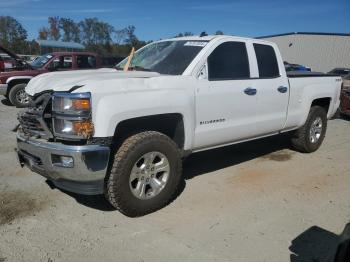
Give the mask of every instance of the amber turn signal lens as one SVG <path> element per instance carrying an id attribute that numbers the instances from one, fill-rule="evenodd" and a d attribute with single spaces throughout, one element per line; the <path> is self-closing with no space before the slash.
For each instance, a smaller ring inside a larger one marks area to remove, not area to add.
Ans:
<path id="1" fill-rule="evenodd" d="M 73 129 L 77 135 L 82 136 L 86 138 L 88 138 L 92 136 L 94 130 L 93 123 L 90 121 L 76 121 L 74 122 L 73 123 Z"/>
<path id="2" fill-rule="evenodd" d="M 90 108 L 90 100 L 86 99 L 76 99 L 72 100 L 72 105 L 75 110 L 89 110 Z"/>

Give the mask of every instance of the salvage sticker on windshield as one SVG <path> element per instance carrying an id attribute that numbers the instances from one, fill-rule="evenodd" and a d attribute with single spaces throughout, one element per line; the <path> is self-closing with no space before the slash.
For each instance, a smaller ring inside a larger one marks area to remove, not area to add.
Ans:
<path id="1" fill-rule="evenodd" d="M 189 46 L 202 47 L 206 46 L 207 42 L 199 41 L 189 41 L 185 43 L 184 46 Z"/>

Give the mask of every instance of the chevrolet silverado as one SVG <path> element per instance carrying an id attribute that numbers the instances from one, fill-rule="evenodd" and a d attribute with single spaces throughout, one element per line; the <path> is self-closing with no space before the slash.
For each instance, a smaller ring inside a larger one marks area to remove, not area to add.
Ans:
<path id="1" fill-rule="evenodd" d="M 81 194 L 103 194 L 116 209 L 128 216 L 140 216 L 160 209 L 173 200 L 178 193 L 182 172 L 182 158 L 191 153 L 287 132 L 295 149 L 305 153 L 313 152 L 319 148 L 326 134 L 327 122 L 335 113 L 339 105 L 341 78 L 325 74 L 309 72 L 287 74 L 279 50 L 275 44 L 267 41 L 230 36 L 206 36 L 169 39 L 150 43 L 118 64 L 116 68 L 92 70 L 48 73 L 32 78 L 26 87 L 26 91 L 31 97 L 31 106 L 18 115 L 17 150 L 20 164 L 28 166 L 31 170 L 44 176 L 58 188 Z"/>

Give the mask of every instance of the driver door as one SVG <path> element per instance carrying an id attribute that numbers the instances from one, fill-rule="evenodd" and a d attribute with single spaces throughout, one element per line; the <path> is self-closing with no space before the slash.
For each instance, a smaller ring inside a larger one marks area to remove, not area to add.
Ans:
<path id="1" fill-rule="evenodd" d="M 205 67 L 207 76 L 203 77 L 198 80 L 199 84 L 196 90 L 196 123 L 194 145 L 195 150 L 250 138 L 256 134 L 256 119 L 258 118 L 256 108 L 257 101 L 254 80 L 250 78 L 250 65 L 247 50 L 246 43 L 230 41 L 218 44 L 208 57 Z"/>

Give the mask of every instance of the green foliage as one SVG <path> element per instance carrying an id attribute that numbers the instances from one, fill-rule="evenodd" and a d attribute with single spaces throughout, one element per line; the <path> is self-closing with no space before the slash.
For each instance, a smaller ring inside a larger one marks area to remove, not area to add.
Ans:
<path id="1" fill-rule="evenodd" d="M 57 40 L 69 42 L 76 42 L 84 44 L 87 51 L 92 51 L 104 56 L 127 56 L 130 52 L 132 47 L 138 49 L 149 43 L 138 39 L 135 33 L 136 29 L 135 26 L 131 25 L 121 29 L 117 29 L 111 25 L 96 18 L 87 18 L 81 21 L 77 22 L 69 18 L 55 17 L 48 17 L 48 23 L 39 29 L 38 34 L 38 39 L 45 40 Z M 17 20 L 12 17 L 6 16 L 0 16 L 0 44 L 16 53 L 25 54 L 39 54 L 40 49 L 37 43 L 33 40 L 31 41 L 27 40 L 27 32 Z M 194 34 L 191 32 L 183 32 L 177 36 L 189 36 Z"/>
<path id="2" fill-rule="evenodd" d="M 11 49 L 13 52 L 20 53 L 25 49 L 27 44 L 26 40 L 27 36 L 27 32 L 17 20 L 12 17 L 8 16 L 0 16 L 0 44 L 6 48 Z"/>
<path id="3" fill-rule="evenodd" d="M 39 34 L 38 39 L 43 40 L 47 40 L 49 36 L 50 32 L 48 28 L 47 27 L 43 27 L 39 29 Z"/>
<path id="4" fill-rule="evenodd" d="M 62 41 L 71 42 L 69 41 L 76 42 L 80 42 L 80 29 L 79 24 L 75 23 L 72 19 L 68 18 L 60 18 L 59 23 L 59 29 L 63 31 Z"/>
<path id="5" fill-rule="evenodd" d="M 48 17 L 49 29 L 49 39 L 54 40 L 59 40 L 61 35 L 60 36 L 59 23 L 59 17 L 57 16 L 55 17 Z"/>
<path id="6" fill-rule="evenodd" d="M 100 21 L 96 18 L 87 18 L 85 19 L 79 23 L 80 29 L 81 27 L 82 38 L 82 42 L 86 45 L 88 46 L 93 45 L 107 45 L 112 42 L 112 34 L 114 30 L 113 26 L 112 26 L 107 23 Z"/>

